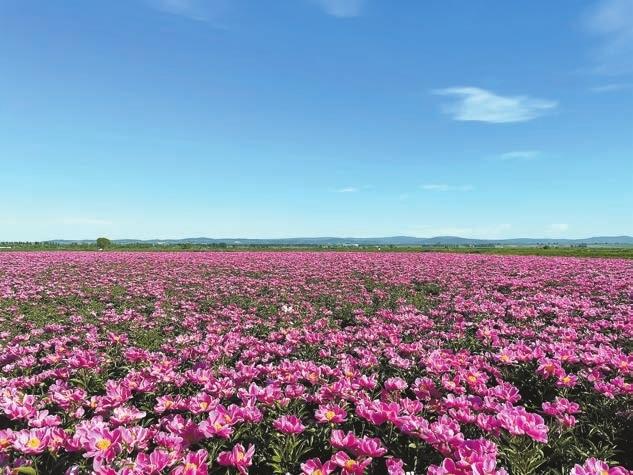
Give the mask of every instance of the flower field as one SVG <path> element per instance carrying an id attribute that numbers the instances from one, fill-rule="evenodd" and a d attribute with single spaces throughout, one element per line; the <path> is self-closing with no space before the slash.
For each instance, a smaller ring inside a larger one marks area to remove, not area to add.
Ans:
<path id="1" fill-rule="evenodd" d="M 624 260 L 417 253 L 328 253 L 312 252 L 140 253 L 0 252 L 0 473 L 43 474 L 144 474 L 305 473 L 310 475 L 377 473 L 402 474 L 542 474 L 607 475 L 632 473 L 633 455 L 633 261 Z"/>

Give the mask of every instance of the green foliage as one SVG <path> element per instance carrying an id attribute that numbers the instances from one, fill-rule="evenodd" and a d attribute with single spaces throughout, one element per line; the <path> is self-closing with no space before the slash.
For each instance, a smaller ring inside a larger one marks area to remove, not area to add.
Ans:
<path id="1" fill-rule="evenodd" d="M 100 237 L 96 239 L 96 244 L 99 249 L 104 249 L 111 246 L 112 243 L 111 242 L 108 238 L 104 237 Z"/>
<path id="2" fill-rule="evenodd" d="M 304 460 L 304 456 L 310 451 L 308 440 L 304 438 L 300 439 L 293 435 L 274 434 L 270 446 L 270 453 L 268 465 L 270 466 L 275 474 L 298 473 L 299 463 Z"/>

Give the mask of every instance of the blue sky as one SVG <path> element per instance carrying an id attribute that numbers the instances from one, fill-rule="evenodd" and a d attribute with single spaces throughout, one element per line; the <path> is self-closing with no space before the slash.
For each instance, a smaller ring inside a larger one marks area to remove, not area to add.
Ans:
<path id="1" fill-rule="evenodd" d="M 0 240 L 113 237 L 124 238 L 342 236 L 414 235 L 427 236 L 451 234 L 472 237 L 582 237 L 633 233 L 633 0 L 507 2 L 499 1 L 277 0 L 141 0 L 93 1 L 0 0 Z"/>

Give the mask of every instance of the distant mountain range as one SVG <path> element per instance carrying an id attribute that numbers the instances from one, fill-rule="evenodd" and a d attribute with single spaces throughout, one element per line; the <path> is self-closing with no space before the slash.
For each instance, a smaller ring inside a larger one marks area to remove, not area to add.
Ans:
<path id="1" fill-rule="evenodd" d="M 579 239 L 533 238 L 487 239 L 475 239 L 452 236 L 440 236 L 425 238 L 406 236 L 357 238 L 349 237 L 309 237 L 266 239 L 228 238 L 208 238 L 204 237 L 177 239 L 152 239 L 148 240 L 128 239 L 116 239 L 112 242 L 119 244 L 153 244 L 162 245 L 195 244 L 201 245 L 210 244 L 251 245 L 315 245 L 319 246 L 370 245 L 422 246 L 445 245 L 517 245 L 521 246 L 538 245 L 577 245 L 581 244 L 592 245 L 633 245 L 633 236 L 602 236 Z M 53 240 L 48 242 L 60 244 L 85 243 L 91 243 L 95 240 Z"/>

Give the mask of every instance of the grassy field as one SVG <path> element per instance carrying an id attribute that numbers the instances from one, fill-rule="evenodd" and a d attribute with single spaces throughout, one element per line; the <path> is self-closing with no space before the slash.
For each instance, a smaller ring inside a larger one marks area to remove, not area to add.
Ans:
<path id="1" fill-rule="evenodd" d="M 139 244 L 120 245 L 112 244 L 105 251 L 159 251 L 166 252 L 189 251 L 206 252 L 213 251 L 217 252 L 236 251 L 255 251 L 259 250 L 284 252 L 291 251 L 328 251 L 349 252 L 353 251 L 372 252 L 441 252 L 474 254 L 554 256 L 633 259 L 633 246 L 599 246 L 581 247 L 559 246 L 515 246 L 511 247 L 461 246 L 308 246 L 295 245 L 291 246 L 263 245 L 225 245 L 221 244 L 203 245 L 191 244 L 161 245 Z M 0 252 L 15 251 L 95 251 L 98 247 L 94 244 L 58 244 L 42 242 L 44 243 L 6 243 L 0 244 Z"/>

